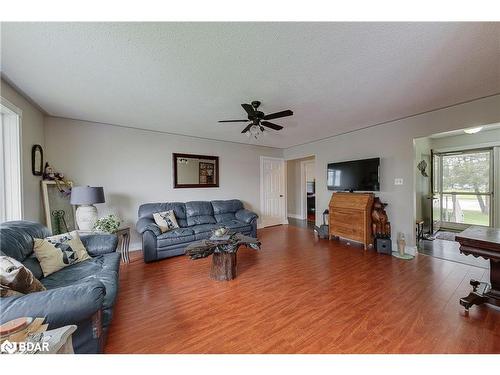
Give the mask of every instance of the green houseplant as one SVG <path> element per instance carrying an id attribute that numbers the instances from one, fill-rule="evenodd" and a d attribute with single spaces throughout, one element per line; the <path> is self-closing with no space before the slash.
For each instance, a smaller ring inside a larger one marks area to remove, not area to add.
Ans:
<path id="1" fill-rule="evenodd" d="M 94 230 L 109 233 L 111 234 L 116 232 L 120 225 L 120 220 L 116 215 L 112 215 L 112 214 L 105 217 L 99 218 L 96 222 L 94 226 Z"/>

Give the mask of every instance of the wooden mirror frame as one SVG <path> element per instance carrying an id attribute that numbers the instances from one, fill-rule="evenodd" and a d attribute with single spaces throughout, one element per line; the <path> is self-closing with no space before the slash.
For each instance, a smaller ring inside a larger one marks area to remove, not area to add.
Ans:
<path id="1" fill-rule="evenodd" d="M 219 157 L 217 156 L 201 155 L 193 154 L 173 153 L 173 182 L 174 188 L 208 188 L 219 187 L 219 174 L 220 176 L 219 167 Z M 177 158 L 197 159 L 214 160 L 215 164 L 214 183 L 212 184 L 178 184 Z"/>
<path id="2" fill-rule="evenodd" d="M 31 156 L 32 168 L 32 174 L 35 176 L 42 176 L 43 174 L 43 150 L 41 146 L 38 144 L 36 144 L 32 146 Z M 40 163 L 39 165 L 35 165 L 36 155 L 37 152 L 41 153 L 40 154 Z"/>

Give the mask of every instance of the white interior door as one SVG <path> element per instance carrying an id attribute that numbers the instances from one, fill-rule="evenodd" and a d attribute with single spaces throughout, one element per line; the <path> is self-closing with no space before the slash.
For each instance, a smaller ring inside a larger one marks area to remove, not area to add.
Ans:
<path id="1" fill-rule="evenodd" d="M 285 173 L 285 163 L 284 159 L 265 157 L 261 157 L 261 227 L 283 224 L 287 223 L 286 216 L 286 196 Z"/>

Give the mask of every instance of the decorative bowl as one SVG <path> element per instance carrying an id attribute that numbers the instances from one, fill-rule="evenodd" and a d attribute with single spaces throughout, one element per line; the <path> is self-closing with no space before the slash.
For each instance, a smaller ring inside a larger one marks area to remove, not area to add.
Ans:
<path id="1" fill-rule="evenodd" d="M 224 236 L 228 231 L 228 228 L 222 227 L 217 229 L 213 232 L 215 236 L 220 237 Z"/>

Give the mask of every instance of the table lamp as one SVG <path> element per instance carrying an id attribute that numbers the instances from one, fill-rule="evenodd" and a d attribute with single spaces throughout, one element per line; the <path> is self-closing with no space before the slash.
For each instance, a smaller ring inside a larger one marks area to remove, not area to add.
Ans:
<path id="1" fill-rule="evenodd" d="M 103 187 L 77 186 L 72 188 L 70 201 L 72 205 L 78 205 L 76 212 L 76 219 L 79 230 L 90 231 L 93 229 L 94 225 L 98 218 L 97 209 L 93 204 L 104 203 L 105 201 Z"/>

